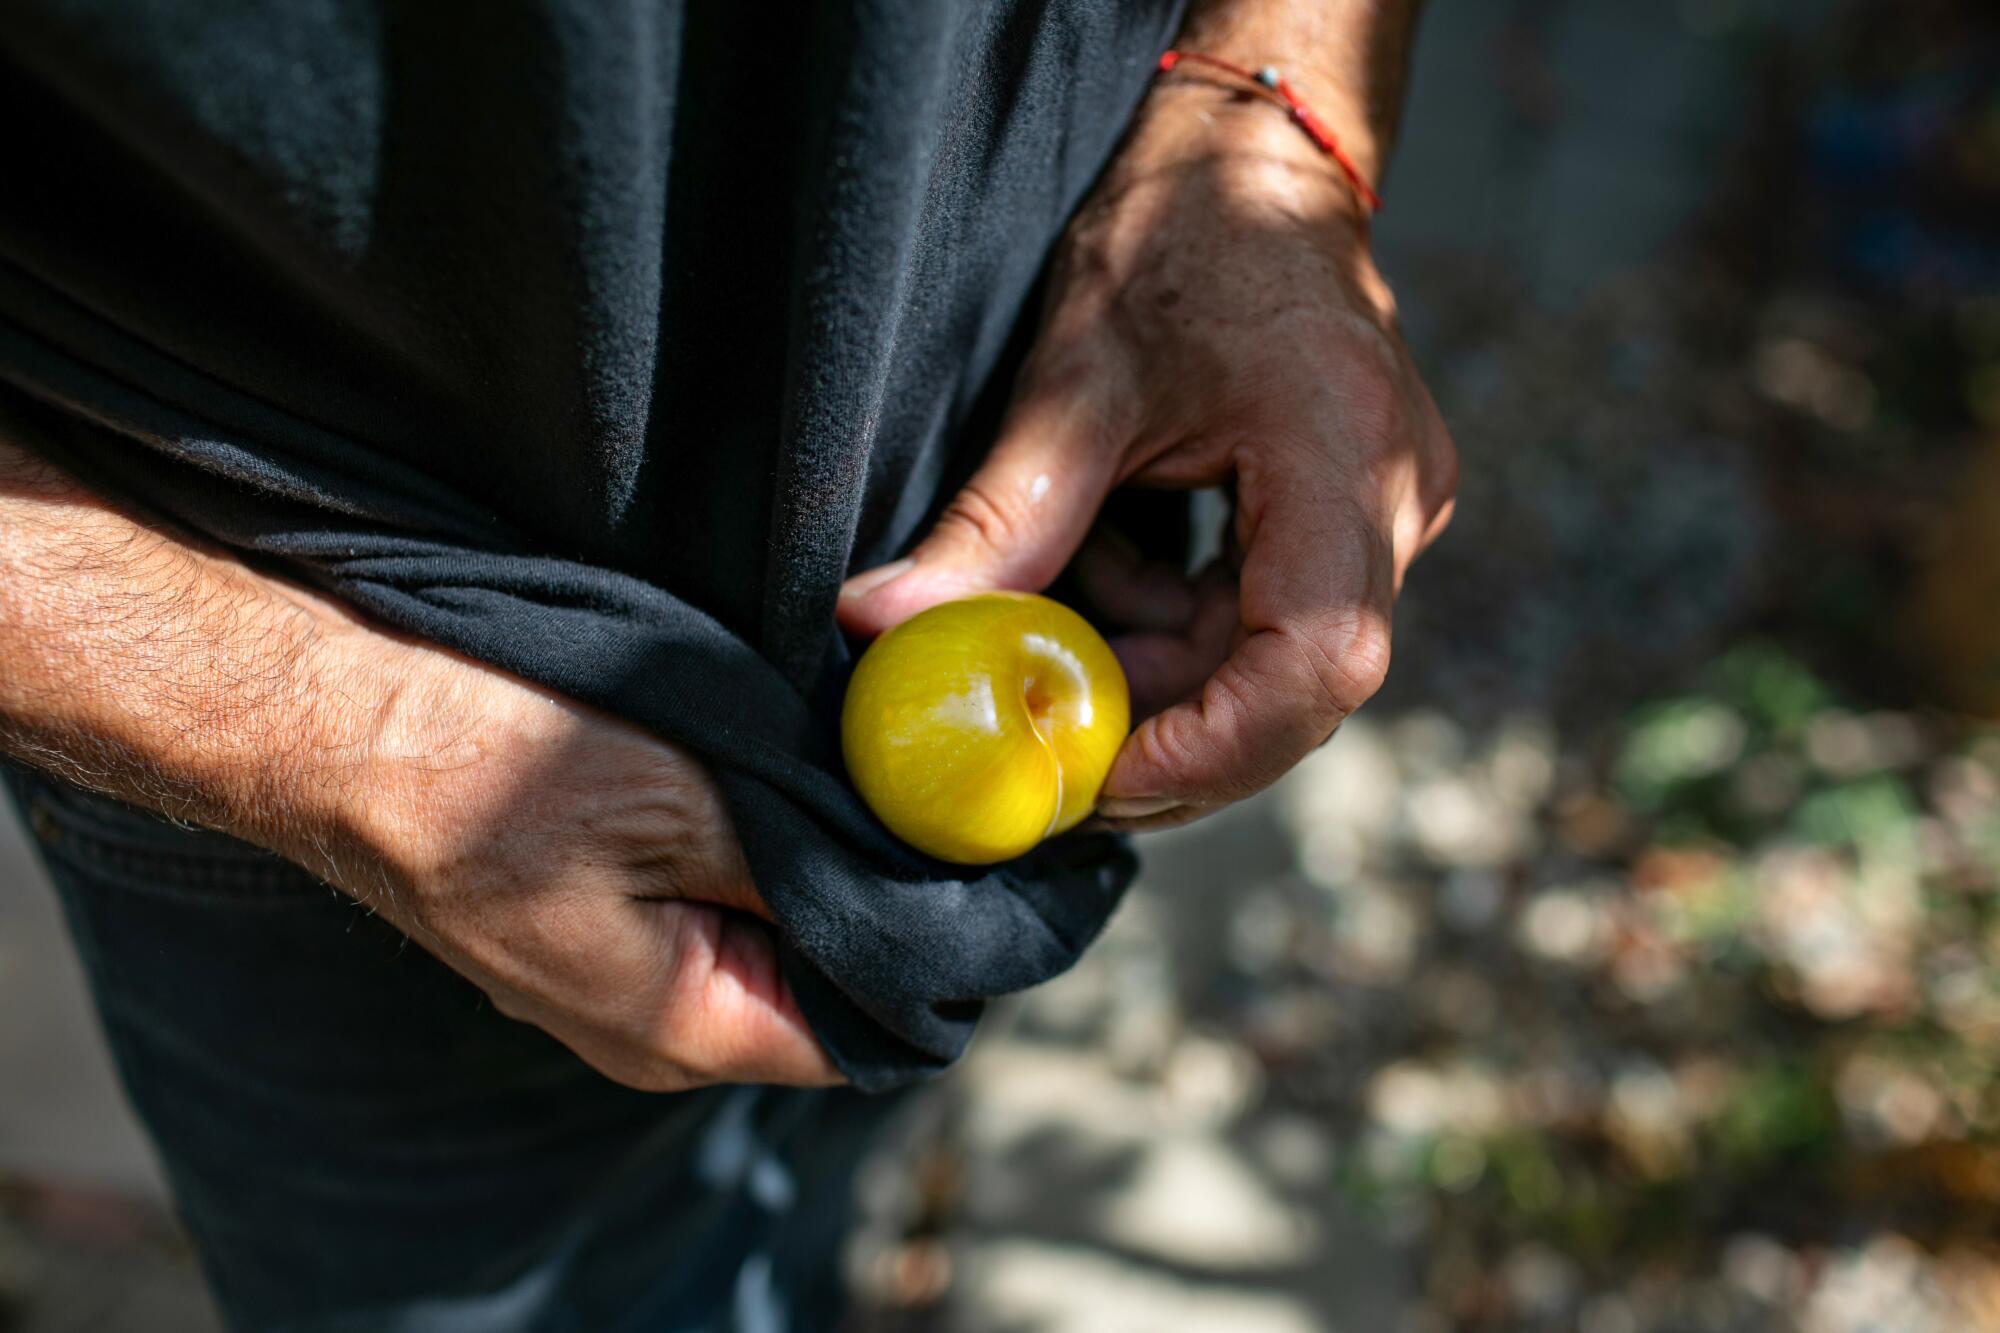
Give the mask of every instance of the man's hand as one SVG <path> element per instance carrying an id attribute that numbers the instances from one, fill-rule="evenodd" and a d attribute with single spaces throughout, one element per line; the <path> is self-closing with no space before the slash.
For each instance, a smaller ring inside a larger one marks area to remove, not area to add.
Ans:
<path id="1" fill-rule="evenodd" d="M 1457 471 L 1451 440 L 1396 331 L 1392 299 L 1369 257 L 1366 221 L 1348 183 L 1279 109 L 1205 84 L 1162 82 L 1107 177 L 1071 226 L 1054 268 L 1039 335 L 992 453 L 908 561 L 856 576 L 843 591 L 840 619 L 852 633 L 873 634 L 938 601 L 988 588 L 1043 589 L 1075 558 L 1078 581 L 1115 636 L 1143 721 L 1125 745 L 1105 785 L 1099 814 L 1134 829 L 1175 824 L 1262 789 L 1320 743 L 1378 687 L 1389 660 L 1391 608 L 1407 566 L 1448 520 Z M 1109 491 L 1122 485 L 1231 488 L 1235 508 L 1224 556 L 1195 577 L 1139 563 L 1118 535 L 1092 526 Z M 1364 164 L 1379 161 L 1366 116 L 1329 114 Z"/>
<path id="2" fill-rule="evenodd" d="M 673 1091 L 722 1081 L 822 1085 L 840 1081 L 800 1014 L 779 969 L 768 918 L 716 785 L 700 763 L 682 749 L 567 698 L 431 647 L 410 645 L 395 698 L 377 716 L 365 778 L 346 821 L 359 856 L 332 858 L 332 882 L 368 902 L 485 991 L 502 1013 L 541 1026 L 610 1078 L 644 1090 Z"/>
<path id="3" fill-rule="evenodd" d="M 284 854 L 385 915 L 485 991 L 502 1011 L 544 1028 L 605 1074 L 641 1089 L 674 1090 L 711 1082 L 833 1083 L 839 1079 L 809 1032 L 778 972 L 772 936 L 713 780 L 689 754 L 601 713 L 435 647 L 382 632 L 326 600 L 119 512 L 56 471 L 0 441 L 0 749 L 75 781 L 172 816 L 220 829 Z"/>

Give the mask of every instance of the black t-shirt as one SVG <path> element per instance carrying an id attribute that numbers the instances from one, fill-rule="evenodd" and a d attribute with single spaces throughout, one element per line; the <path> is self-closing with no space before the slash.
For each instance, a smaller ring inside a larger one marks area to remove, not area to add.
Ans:
<path id="1" fill-rule="evenodd" d="M 1021 862 L 970 878 L 901 847 L 861 808 L 840 774 L 835 724 L 848 655 L 831 618 L 839 581 L 905 547 L 989 438 L 1050 246 L 1116 144 L 1179 18 L 1177 0 L 759 5 L 630 0 L 241 4 L 159 0 L 11 0 L 0 36 L 0 427 L 242 554 L 317 584 L 387 621 L 648 724 L 704 754 L 723 783 L 761 890 L 781 923 L 788 974 L 814 1027 L 858 1085 L 885 1088 L 942 1065 L 963 1048 L 982 998 L 1035 983 L 1068 965 L 1101 925 L 1131 872 L 1129 853 L 1106 837 L 1064 838 Z"/>

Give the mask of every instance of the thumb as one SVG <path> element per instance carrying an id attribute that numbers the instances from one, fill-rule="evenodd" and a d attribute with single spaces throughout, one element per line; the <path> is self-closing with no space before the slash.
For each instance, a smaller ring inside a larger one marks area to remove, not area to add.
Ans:
<path id="1" fill-rule="evenodd" d="M 1016 400 L 987 459 L 946 508 L 928 536 L 904 559 L 853 576 L 842 588 L 836 613 L 843 630 L 865 637 L 874 635 L 935 604 L 977 592 L 1004 589 L 1037 592 L 1052 582 L 1080 547 L 1116 477 L 1118 457 L 1104 413 L 1072 393 L 1041 391 Z"/>

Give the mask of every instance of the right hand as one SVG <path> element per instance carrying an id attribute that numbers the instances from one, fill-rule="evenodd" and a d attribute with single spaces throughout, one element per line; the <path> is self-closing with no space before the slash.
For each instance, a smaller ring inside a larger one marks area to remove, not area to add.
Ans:
<path id="1" fill-rule="evenodd" d="M 486 992 L 502 1013 L 541 1027 L 611 1079 L 640 1089 L 670 1092 L 713 1083 L 835 1084 L 842 1080 L 812 1035 L 782 977 L 768 921 L 716 785 L 700 763 L 684 750 L 573 700 L 429 645 L 401 644 L 403 682 L 377 723 L 349 825 L 360 854 L 333 857 L 336 886 L 372 906 Z M 372 634 L 371 649 L 395 642 Z"/>

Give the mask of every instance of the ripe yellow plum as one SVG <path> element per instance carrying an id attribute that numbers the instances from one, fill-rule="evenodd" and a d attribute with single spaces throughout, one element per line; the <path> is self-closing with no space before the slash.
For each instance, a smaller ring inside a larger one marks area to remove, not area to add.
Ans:
<path id="1" fill-rule="evenodd" d="M 967 865 L 1007 860 L 1080 823 L 1091 811 L 1131 721 L 1128 691 L 1122 669 L 1104 639 L 1077 613 L 1042 596 L 1005 592 L 975 595 L 923 611 L 880 636 L 863 655 L 848 686 L 842 713 L 842 744 L 850 777 L 867 804 L 896 836 L 933 857 Z"/>

